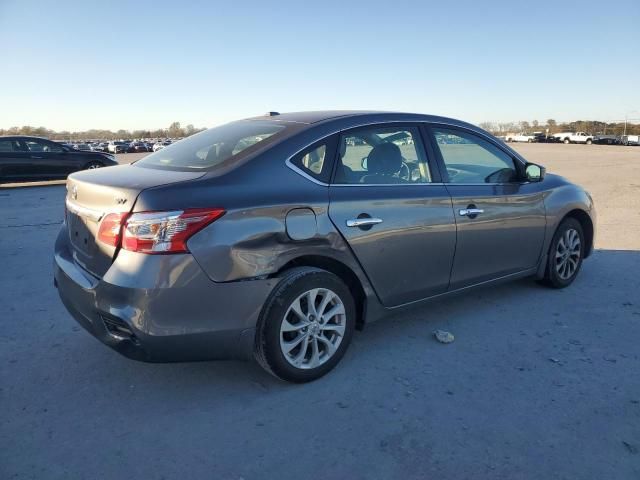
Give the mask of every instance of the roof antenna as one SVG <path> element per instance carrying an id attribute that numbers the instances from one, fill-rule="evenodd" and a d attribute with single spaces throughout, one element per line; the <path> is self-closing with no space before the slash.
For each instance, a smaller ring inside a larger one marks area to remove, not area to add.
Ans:
<path id="1" fill-rule="evenodd" d="M 280 113 L 276 111 L 270 111 L 266 113 L 265 116 L 276 116 L 280 115 Z"/>

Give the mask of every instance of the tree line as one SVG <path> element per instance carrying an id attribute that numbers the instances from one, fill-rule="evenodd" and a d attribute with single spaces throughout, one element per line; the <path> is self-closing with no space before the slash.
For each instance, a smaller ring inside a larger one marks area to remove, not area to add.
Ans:
<path id="1" fill-rule="evenodd" d="M 144 138 L 180 138 L 189 136 L 204 130 L 204 128 L 197 128 L 190 124 L 185 127 L 181 126 L 180 122 L 173 122 L 168 128 L 152 130 L 127 130 L 121 129 L 116 131 L 97 129 L 92 129 L 78 132 L 62 131 L 56 131 L 43 127 L 22 126 L 5 129 L 0 129 L 0 135 L 23 135 L 45 137 L 54 140 L 76 141 L 89 140 L 106 140 Z M 625 122 L 578 121 L 558 123 L 555 119 L 548 119 L 544 124 L 536 120 L 515 122 L 480 122 L 480 127 L 496 135 L 502 135 L 508 133 L 540 131 L 551 134 L 566 131 L 583 131 L 594 134 L 622 135 L 625 131 Z M 626 123 L 626 135 L 640 135 L 640 124 Z"/>
<path id="2" fill-rule="evenodd" d="M 540 131 L 544 133 L 552 134 L 560 132 L 574 132 L 583 131 L 591 134 L 614 135 L 623 135 L 625 131 L 625 122 L 615 122 L 587 121 L 581 120 L 570 122 L 563 122 L 559 123 L 553 119 L 549 119 L 544 124 L 535 120 L 531 122 L 526 121 L 501 123 L 499 122 L 483 122 L 479 124 L 479 127 L 496 135 L 501 135 L 509 133 L 525 132 L 530 133 Z M 636 135 L 640 134 L 640 124 L 626 122 L 626 135 Z"/>
<path id="3" fill-rule="evenodd" d="M 197 128 L 190 124 L 185 127 L 181 126 L 180 122 L 173 122 L 167 129 L 143 130 L 126 130 L 122 129 L 115 131 L 100 129 L 92 129 L 84 131 L 56 131 L 43 127 L 21 126 L 23 127 L 13 127 L 6 129 L 0 129 L 0 135 L 24 135 L 48 138 L 52 140 L 77 141 L 88 140 L 108 140 L 150 138 L 180 138 L 189 136 L 204 130 L 204 128 Z"/>

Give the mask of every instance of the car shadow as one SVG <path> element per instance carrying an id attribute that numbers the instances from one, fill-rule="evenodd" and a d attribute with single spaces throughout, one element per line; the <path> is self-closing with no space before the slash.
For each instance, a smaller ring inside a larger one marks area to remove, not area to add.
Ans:
<path id="1" fill-rule="evenodd" d="M 366 326 L 363 332 L 357 332 L 346 356 L 335 370 L 314 384 L 313 390 L 359 375 L 373 365 L 403 369 L 409 359 L 421 358 L 425 353 L 425 362 L 432 363 L 428 353 L 451 347 L 438 344 L 431 333 L 437 329 L 445 329 L 457 336 L 453 348 L 457 352 L 465 348 L 466 336 L 473 340 L 474 349 L 480 343 L 490 344 L 499 335 L 505 341 L 510 341 L 510 335 L 521 336 L 526 329 L 544 328 L 545 322 L 563 317 L 580 302 L 604 302 L 604 308 L 609 312 L 629 310 L 624 304 L 633 304 L 640 311 L 640 299 L 635 286 L 640 266 L 640 251 L 597 250 L 586 262 L 574 284 L 565 289 L 552 289 L 540 285 L 530 278 L 476 289 L 463 294 L 435 300 L 392 314 L 387 318 Z M 131 385 L 142 384 L 148 392 L 172 392 L 172 399 L 177 402 L 193 396 L 221 397 L 263 394 L 300 388 L 278 380 L 264 372 L 255 362 L 221 361 L 163 364 L 151 364 L 132 361 L 119 356 L 83 332 L 83 337 L 75 337 L 72 356 L 86 359 L 93 358 L 96 369 L 92 372 L 105 380 L 102 370 L 115 370 L 119 374 L 107 376 L 113 388 L 126 390 Z"/>

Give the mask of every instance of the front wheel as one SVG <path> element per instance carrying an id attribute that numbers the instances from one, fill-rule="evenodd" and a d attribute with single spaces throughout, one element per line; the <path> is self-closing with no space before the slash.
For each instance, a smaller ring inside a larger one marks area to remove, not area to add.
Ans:
<path id="1" fill-rule="evenodd" d="M 300 383 L 312 381 L 324 375 L 334 368 L 344 354 L 351 340 L 355 325 L 355 307 L 353 298 L 348 288 L 339 277 L 329 272 L 315 268 L 303 267 L 290 270 L 286 272 L 265 303 L 257 328 L 254 355 L 259 364 L 268 372 L 285 381 Z"/>
<path id="2" fill-rule="evenodd" d="M 592 140 L 591 139 L 587 139 L 586 142 L 587 145 L 591 145 L 592 144 Z"/>
<path id="3" fill-rule="evenodd" d="M 566 218 L 559 226 L 552 240 L 549 250 L 545 275 L 543 279 L 543 283 L 554 288 L 564 288 L 570 285 L 575 279 L 580 270 L 583 260 L 585 243 L 583 230 L 581 225 L 575 218 Z"/>
<path id="4" fill-rule="evenodd" d="M 87 170 L 89 169 L 93 169 L 102 168 L 104 165 L 102 163 L 95 161 L 89 163 L 83 168 Z"/>
<path id="5" fill-rule="evenodd" d="M 569 144 L 570 142 L 570 140 L 568 139 L 564 139 L 564 143 L 563 141 L 564 144 Z"/>

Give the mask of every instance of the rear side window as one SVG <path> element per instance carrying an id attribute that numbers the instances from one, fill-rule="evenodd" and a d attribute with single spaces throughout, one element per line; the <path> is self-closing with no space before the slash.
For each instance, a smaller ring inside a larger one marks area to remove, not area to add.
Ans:
<path id="1" fill-rule="evenodd" d="M 242 155 L 247 154 L 271 143 L 284 135 L 289 126 L 274 122 L 266 121 L 238 121 L 207 130 L 172 144 L 138 161 L 135 165 L 174 169 L 209 169 L 220 166 Z"/>
<path id="2" fill-rule="evenodd" d="M 328 183 L 331 175 L 332 160 L 335 150 L 336 137 L 332 137 L 306 149 L 292 158 L 291 163 L 304 173 L 324 183 Z"/>

